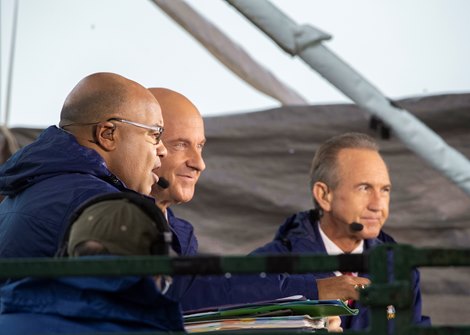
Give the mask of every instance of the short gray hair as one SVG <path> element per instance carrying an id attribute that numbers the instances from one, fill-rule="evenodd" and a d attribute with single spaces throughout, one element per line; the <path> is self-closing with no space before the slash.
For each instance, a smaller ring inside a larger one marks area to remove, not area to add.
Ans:
<path id="1" fill-rule="evenodd" d="M 311 164 L 310 173 L 310 189 L 311 191 L 315 183 L 321 181 L 333 189 L 336 188 L 339 182 L 339 178 L 337 168 L 337 157 L 339 152 L 343 149 L 366 149 L 378 152 L 379 150 L 379 145 L 373 138 L 366 134 L 350 132 L 351 133 L 345 133 L 331 138 L 322 144 L 320 146 L 315 153 Z M 320 208 L 314 197 L 313 200 L 316 208 Z"/>

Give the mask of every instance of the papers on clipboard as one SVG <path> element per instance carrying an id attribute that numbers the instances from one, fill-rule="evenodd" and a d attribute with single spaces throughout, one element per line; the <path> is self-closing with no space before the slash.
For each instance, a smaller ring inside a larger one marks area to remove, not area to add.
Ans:
<path id="1" fill-rule="evenodd" d="M 327 316 L 357 315 L 359 311 L 348 307 L 342 300 L 309 300 L 302 296 L 295 296 L 276 300 L 245 304 L 223 306 L 186 312 L 184 316 L 185 327 L 188 332 L 202 332 L 226 330 L 249 329 L 304 329 L 308 330 L 324 328 L 326 327 L 325 321 Z"/>
<path id="2" fill-rule="evenodd" d="M 200 321 L 185 323 L 185 328 L 188 333 L 208 332 L 213 331 L 234 330 L 257 329 L 303 329 L 311 331 L 311 329 L 322 329 L 326 326 L 323 318 L 312 318 L 307 315 L 295 315 L 293 316 L 265 317 L 225 319 L 206 321 Z"/>

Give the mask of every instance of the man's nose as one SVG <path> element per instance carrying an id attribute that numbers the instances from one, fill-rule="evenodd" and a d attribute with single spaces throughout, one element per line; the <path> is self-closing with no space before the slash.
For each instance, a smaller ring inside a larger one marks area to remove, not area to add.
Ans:
<path id="1" fill-rule="evenodd" d="M 380 190 L 376 191 L 373 191 L 370 196 L 369 203 L 369 209 L 375 211 L 380 211 L 384 209 L 387 206 L 388 202 L 388 195 L 383 194 Z"/>
<path id="2" fill-rule="evenodd" d="M 188 161 L 188 165 L 196 170 L 201 172 L 205 170 L 206 166 L 204 161 L 202 157 L 202 153 L 200 150 L 196 149 L 192 150 L 190 159 Z"/>
<path id="3" fill-rule="evenodd" d="M 165 157 L 167 154 L 167 150 L 164 144 L 163 145 L 163 141 L 160 141 L 158 145 L 156 147 L 156 155 L 160 157 L 161 158 Z"/>

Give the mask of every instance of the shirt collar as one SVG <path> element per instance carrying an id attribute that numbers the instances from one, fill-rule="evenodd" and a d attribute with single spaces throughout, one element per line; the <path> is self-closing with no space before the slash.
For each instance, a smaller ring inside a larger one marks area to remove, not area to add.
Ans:
<path id="1" fill-rule="evenodd" d="M 322 238 L 326 251 L 328 255 L 335 255 L 344 254 L 344 252 L 325 234 L 321 227 L 321 225 L 319 222 L 318 226 L 321 238 Z M 352 254 L 359 254 L 363 253 L 364 247 L 364 240 L 361 240 L 359 244 L 351 253 Z M 338 271 L 334 271 L 335 275 L 340 275 L 342 274 Z M 357 276 L 357 273 L 353 273 L 353 274 Z"/>

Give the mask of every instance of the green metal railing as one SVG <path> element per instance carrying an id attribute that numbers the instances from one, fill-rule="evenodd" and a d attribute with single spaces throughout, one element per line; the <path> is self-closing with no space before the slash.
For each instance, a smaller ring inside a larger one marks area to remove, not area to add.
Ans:
<path id="1" fill-rule="evenodd" d="M 346 334 L 371 334 L 378 335 L 387 333 L 386 306 L 392 305 L 396 308 L 395 333 L 402 335 L 470 335 L 470 325 L 430 327 L 417 327 L 410 324 L 412 312 L 412 298 L 411 275 L 414 267 L 470 266 L 470 249 L 419 249 L 406 245 L 394 244 L 379 246 L 362 255 L 342 255 L 334 256 L 297 254 L 241 256 L 199 256 L 170 258 L 162 256 L 126 257 L 109 259 L 75 258 L 54 259 L 48 258 L 34 258 L 4 259 L 0 260 L 0 278 L 43 277 L 108 275 L 141 275 L 160 274 L 173 275 L 198 274 L 202 275 L 231 273 L 236 274 L 261 273 L 288 273 L 295 274 L 325 271 L 355 271 L 368 272 L 373 283 L 361 292 L 360 302 L 369 307 L 371 312 L 371 327 L 363 331 L 345 331 Z M 392 257 L 394 280 L 389 283 L 387 273 L 387 257 Z M 253 331 L 252 334 L 299 334 L 295 331 L 271 331 L 265 332 Z M 215 335 L 223 332 L 210 332 Z M 224 330 L 223 334 L 229 334 Z"/>

